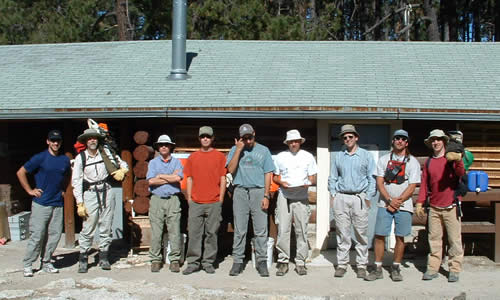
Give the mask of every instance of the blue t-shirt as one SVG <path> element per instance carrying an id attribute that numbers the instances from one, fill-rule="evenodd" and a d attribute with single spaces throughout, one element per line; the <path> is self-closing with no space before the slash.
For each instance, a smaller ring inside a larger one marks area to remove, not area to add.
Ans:
<path id="1" fill-rule="evenodd" d="M 265 187 L 265 173 L 273 172 L 276 169 L 270 152 L 266 146 L 257 143 L 250 149 L 244 148 L 241 153 L 241 157 L 238 164 L 238 167 L 234 176 L 233 183 L 235 185 L 247 188 L 258 187 L 262 188 Z M 228 155 L 226 166 L 231 160 L 236 149 L 236 146 L 233 146 Z"/>
<path id="2" fill-rule="evenodd" d="M 183 173 L 183 167 L 179 159 L 171 156 L 168 161 L 164 161 L 160 155 L 151 160 L 148 165 L 148 169 L 146 179 L 148 180 L 160 174 L 173 174 L 177 170 L 177 174 L 182 180 L 184 176 Z M 176 194 L 180 192 L 180 185 L 179 181 L 174 183 L 167 183 L 162 185 L 154 186 L 149 187 L 151 192 L 155 195 L 161 197 L 168 197 L 172 195 Z"/>
<path id="3" fill-rule="evenodd" d="M 48 150 L 46 150 L 33 156 L 23 167 L 30 173 L 35 173 L 34 177 L 36 186 L 34 187 L 43 190 L 41 197 L 34 197 L 33 200 L 38 204 L 45 206 L 52 206 L 59 207 L 63 206 L 63 202 L 62 193 L 65 176 L 69 175 L 70 169 L 70 159 L 65 155 L 60 155 L 54 156 L 50 154 Z"/>

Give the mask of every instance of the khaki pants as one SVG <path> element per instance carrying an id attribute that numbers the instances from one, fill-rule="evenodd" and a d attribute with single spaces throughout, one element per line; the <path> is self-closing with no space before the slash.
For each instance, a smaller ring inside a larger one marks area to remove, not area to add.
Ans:
<path id="1" fill-rule="evenodd" d="M 456 214 L 456 207 L 450 208 L 439 208 L 431 207 L 429 213 L 429 232 L 428 237 L 430 249 L 428 260 L 427 270 L 430 271 L 438 272 L 442 261 L 443 235 L 443 229 L 446 229 L 449 247 L 448 254 L 449 258 L 448 263 L 450 272 L 458 272 L 462 271 L 462 265 L 464 253 L 462 248 L 461 231 L 461 223 Z"/>
<path id="2" fill-rule="evenodd" d="M 308 199 L 297 200 L 285 198 L 281 192 L 280 192 L 278 196 L 276 212 L 276 224 L 278 227 L 278 234 L 276 247 L 278 251 L 278 262 L 283 263 L 288 263 L 290 258 L 290 240 L 292 224 L 292 218 L 295 231 L 296 241 L 297 245 L 296 246 L 297 251 L 295 259 L 295 264 L 304 266 L 307 258 L 309 250 L 307 236 L 307 227 L 310 214 Z"/>
<path id="3" fill-rule="evenodd" d="M 168 235 L 168 239 L 170 243 L 171 250 L 168 257 L 170 262 L 180 261 L 181 251 L 181 240 L 180 227 L 181 211 L 180 202 L 178 196 L 174 195 L 167 198 L 162 198 L 153 194 L 150 200 L 149 217 L 151 225 L 151 242 L 149 254 L 151 261 L 162 261 L 161 250 L 162 252 L 162 240 L 164 227 L 166 224 Z"/>

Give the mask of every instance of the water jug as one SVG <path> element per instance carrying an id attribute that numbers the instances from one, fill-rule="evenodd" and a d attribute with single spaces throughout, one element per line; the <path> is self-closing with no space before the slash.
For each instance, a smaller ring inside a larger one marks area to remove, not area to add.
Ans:
<path id="1" fill-rule="evenodd" d="M 488 187 L 488 174 L 482 171 L 470 171 L 468 174 L 468 190 L 474 192 L 483 192 L 487 191 Z"/>

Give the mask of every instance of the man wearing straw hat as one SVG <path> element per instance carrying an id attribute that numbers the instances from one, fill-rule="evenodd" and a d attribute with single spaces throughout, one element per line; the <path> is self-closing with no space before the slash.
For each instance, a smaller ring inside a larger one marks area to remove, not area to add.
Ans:
<path id="1" fill-rule="evenodd" d="M 334 275 L 336 277 L 344 277 L 349 261 L 349 253 L 351 246 L 351 226 L 353 227 L 356 239 L 357 267 L 357 278 L 366 278 L 366 268 L 368 261 L 368 239 L 367 235 L 368 225 L 368 212 L 370 203 L 369 199 L 375 195 L 375 180 L 372 175 L 375 169 L 375 163 L 372 155 L 366 150 L 358 146 L 359 135 L 354 125 L 346 124 L 341 127 L 341 131 L 339 137 L 343 140 L 345 148 L 332 157 L 330 168 L 331 168 L 328 185 L 331 196 L 331 201 L 333 205 L 334 216 L 336 228 L 337 248 L 337 259 L 338 265 Z"/>
<path id="2" fill-rule="evenodd" d="M 29 195 L 33 197 L 30 221 L 30 236 L 23 261 L 24 267 L 24 277 L 33 277 L 32 265 L 41 255 L 41 270 L 46 273 L 57 273 L 60 271 L 54 267 L 51 262 L 52 255 L 56 248 L 61 236 L 63 227 L 63 199 L 62 195 L 66 187 L 70 172 L 70 163 L 69 158 L 59 152 L 62 142 L 62 137 L 60 131 L 53 130 L 48 133 L 47 141 L 48 149 L 35 155 L 17 171 L 17 176 L 23 188 Z M 35 173 L 35 188 L 31 188 L 27 176 L 28 173 Z"/>
<path id="3" fill-rule="evenodd" d="M 99 148 L 99 143 L 102 143 L 102 135 L 95 129 L 87 129 L 78 137 L 78 141 L 86 146 L 86 150 L 82 151 L 74 160 L 74 164 L 72 177 L 73 193 L 76 199 L 78 215 L 84 219 L 83 226 L 79 236 L 80 255 L 78 273 L 86 273 L 88 270 L 88 253 L 91 248 L 96 229 L 99 231 L 99 266 L 104 270 L 110 270 L 111 268 L 109 261 L 109 249 L 112 239 L 112 224 L 115 206 L 115 195 L 109 182 L 111 175 L 117 180 L 123 180 L 123 176 L 128 170 L 128 165 L 120 157 L 116 156 L 121 171 L 112 175 L 106 166 L 105 160 L 109 160 L 110 154 L 106 148 Z"/>
<path id="4" fill-rule="evenodd" d="M 277 202 L 276 215 L 276 223 L 278 226 L 278 234 L 276 247 L 279 252 L 276 276 L 284 276 L 288 271 L 288 265 L 290 257 L 290 240 L 292 221 L 295 229 L 296 243 L 297 252 L 295 259 L 296 269 L 297 274 L 302 276 L 307 274 L 305 263 L 308 256 L 308 249 L 307 230 L 310 213 L 308 197 L 308 187 L 316 183 L 317 166 L 314 158 L 312 154 L 304 150 L 300 149 L 305 140 L 301 135 L 299 131 L 294 129 L 287 132 L 286 138 L 283 143 L 288 146 L 288 150 L 281 152 L 276 156 L 275 161 L 274 182 L 280 186 Z"/>
<path id="5" fill-rule="evenodd" d="M 427 269 L 423 276 L 422 280 L 431 280 L 438 277 L 438 272 L 440 268 L 442 259 L 442 242 L 443 230 L 447 231 L 449 248 L 448 253 L 449 274 L 448 279 L 449 282 L 457 282 L 462 268 L 463 257 L 464 253 L 462 248 L 461 235 L 461 223 L 459 215 L 457 213 L 457 206 L 455 200 L 455 190 L 458 184 L 459 179 L 465 174 L 465 170 L 461 155 L 454 155 L 448 158 L 446 156 L 446 148 L 449 138 L 441 129 L 436 129 L 431 131 L 429 137 L 424 141 L 427 146 L 432 149 L 433 153 L 432 157 L 428 158 L 423 168 L 420 190 L 415 210 L 417 216 L 421 217 L 425 215 L 423 205 L 427 200 L 429 205 L 428 228 L 428 236 L 430 251 L 428 256 Z"/>
<path id="6" fill-rule="evenodd" d="M 150 200 L 149 215 L 151 226 L 151 243 L 149 254 L 151 261 L 151 272 L 159 272 L 162 267 L 162 257 L 161 255 L 163 230 L 165 224 L 167 229 L 171 250 L 168 257 L 170 262 L 169 270 L 176 273 L 180 272 L 181 242 L 180 226 L 181 212 L 180 201 L 178 195 L 180 192 L 180 183 L 183 178 L 183 168 L 180 160 L 172 156 L 173 151 L 175 144 L 168 135 L 161 135 L 154 144 L 154 148 L 161 154 L 151 160 L 148 165 L 148 170 L 146 178 L 148 181 L 152 195 Z"/>

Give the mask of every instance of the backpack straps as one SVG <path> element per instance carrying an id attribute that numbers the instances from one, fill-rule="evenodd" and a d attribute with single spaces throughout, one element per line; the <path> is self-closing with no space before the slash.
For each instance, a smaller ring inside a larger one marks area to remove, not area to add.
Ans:
<path id="1" fill-rule="evenodd" d="M 427 192 L 425 206 L 428 207 L 430 206 L 430 201 L 431 189 L 430 178 L 429 167 L 431 159 L 431 157 L 428 157 L 425 163 L 425 167 L 427 174 Z"/>

